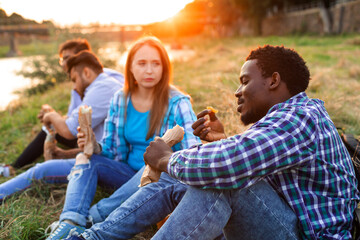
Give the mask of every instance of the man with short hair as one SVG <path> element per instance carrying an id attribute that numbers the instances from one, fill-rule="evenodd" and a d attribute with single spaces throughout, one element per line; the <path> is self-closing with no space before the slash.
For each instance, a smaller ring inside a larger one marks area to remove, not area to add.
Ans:
<path id="1" fill-rule="evenodd" d="M 190 186 L 181 202 L 167 222 L 152 239 L 213 239 L 222 228 L 226 239 L 351 239 L 353 213 L 359 200 L 355 175 L 350 156 L 343 143 L 321 100 L 308 98 L 305 92 L 309 82 L 309 72 L 303 59 L 293 50 L 282 47 L 264 46 L 251 52 L 241 69 L 240 78 L 240 86 L 235 94 L 238 104 L 237 110 L 241 115 L 241 120 L 245 125 L 254 124 L 244 133 L 223 139 L 214 136 L 223 134 L 222 126 L 213 113 L 208 110 L 198 114 L 199 120 L 193 125 L 195 134 L 205 140 L 213 142 L 174 153 L 159 139 L 151 143 L 144 155 L 145 161 L 154 168 L 165 172 Z M 209 122 L 203 118 L 208 113 L 211 117 Z"/>
<path id="2" fill-rule="evenodd" d="M 75 39 L 69 40 L 65 42 L 60 46 L 59 51 L 59 63 L 62 67 L 64 71 L 64 72 L 68 72 L 67 67 L 67 60 L 72 56 L 84 50 L 92 51 L 89 42 L 85 39 L 78 38 L 80 39 Z M 68 116 L 71 112 L 75 108 L 82 103 L 81 98 L 79 94 L 74 90 L 72 90 L 71 93 L 71 100 L 68 109 Z M 124 75 L 114 70 L 107 68 L 103 68 L 103 72 L 109 76 L 112 77 L 118 81 L 119 81 L 122 87 L 124 84 Z"/>
<path id="3" fill-rule="evenodd" d="M 66 138 L 75 138 L 77 134 L 79 107 L 83 105 L 91 106 L 93 110 L 92 115 L 92 126 L 97 140 L 101 140 L 103 133 L 104 121 L 106 117 L 111 98 L 116 91 L 120 89 L 120 84 L 115 79 L 110 77 L 105 73 L 103 72 L 103 68 L 100 62 L 94 54 L 87 50 L 84 50 L 69 58 L 67 62 L 67 70 L 73 83 L 73 89 L 80 97 L 82 101 L 82 104 L 76 107 L 68 118 L 64 119 L 60 114 L 54 111 L 47 113 L 43 116 L 43 124 L 49 127 L 52 125 L 57 133 Z"/>
<path id="4" fill-rule="evenodd" d="M 68 59 L 68 67 L 71 71 L 71 78 L 74 84 L 73 89 L 77 91 L 82 98 L 82 104 L 74 109 L 69 117 L 65 119 L 59 114 L 55 112 L 46 113 L 43 117 L 44 125 L 48 126 L 52 125 L 57 132 L 67 137 L 76 136 L 77 134 L 79 108 L 84 105 L 91 106 L 92 110 L 92 127 L 97 141 L 101 140 L 103 133 L 104 123 L 110 104 L 110 100 L 117 91 L 121 89 L 121 85 L 118 81 L 104 73 L 102 65 L 97 57 L 92 53 L 88 51 L 82 51 Z M 25 172 L 15 177 L 4 183 L 0 184 L 0 201 L 18 191 L 24 190 L 32 184 L 33 180 L 41 180 L 48 183 L 68 183 L 67 176 L 75 163 L 75 159 L 63 159 L 54 161 L 48 161 L 36 165 Z"/>
<path id="5" fill-rule="evenodd" d="M 71 120 L 66 120 L 65 124 L 59 125 L 60 121 L 51 123 L 54 127 L 60 131 L 56 133 L 55 137 L 57 141 L 70 149 L 70 150 L 65 151 L 58 147 L 55 148 L 53 154 L 54 158 L 71 158 L 81 151 L 77 148 L 76 137 L 76 126 L 69 127 L 67 124 Z M 14 163 L 8 166 L 4 167 L 5 172 L 14 172 L 15 170 L 33 162 L 43 154 L 44 142 L 48 131 L 43 127 L 39 134 L 35 138 L 27 147 L 17 159 Z M 79 39 L 66 40 L 59 48 L 59 63 L 65 72 L 67 72 L 67 62 L 69 58 L 78 53 L 85 50 L 91 51 L 90 45 L 86 39 Z M 75 119 L 71 116 L 77 117 L 77 108 L 83 103 L 83 99 L 76 90 L 72 89 L 71 94 L 71 98 L 67 114 L 64 119 L 68 118 Z M 120 88 L 124 85 L 124 80 L 123 74 L 111 69 L 103 68 L 104 74 L 117 80 Z M 46 104 L 45 103 L 39 113 L 38 117 L 42 123 L 46 112 L 50 111 L 52 116 L 56 114 L 52 107 Z M 100 138 L 102 134 L 99 132 L 97 138 Z M 103 115 L 104 119 L 107 115 Z M 61 116 L 57 114 L 59 118 Z"/>

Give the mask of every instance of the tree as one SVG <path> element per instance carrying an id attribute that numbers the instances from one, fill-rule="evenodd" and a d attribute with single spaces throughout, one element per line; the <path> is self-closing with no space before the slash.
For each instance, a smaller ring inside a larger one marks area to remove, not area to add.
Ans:
<path id="1" fill-rule="evenodd" d="M 262 22 L 263 20 L 266 16 L 268 12 L 272 10 L 276 6 L 281 9 L 283 5 L 285 0 L 261 0 L 257 1 L 251 0 L 233 0 L 235 3 L 241 10 L 245 17 L 247 17 L 251 19 L 253 24 L 255 35 L 262 35 Z"/>
<path id="2" fill-rule="evenodd" d="M 7 16 L 6 12 L 2 9 L 0 9 L 0 19 L 8 18 L 7 17 Z"/>
<path id="3" fill-rule="evenodd" d="M 14 13 L 9 16 L 9 21 L 11 25 L 24 24 L 26 22 L 24 18 L 20 15 L 16 13 Z"/>

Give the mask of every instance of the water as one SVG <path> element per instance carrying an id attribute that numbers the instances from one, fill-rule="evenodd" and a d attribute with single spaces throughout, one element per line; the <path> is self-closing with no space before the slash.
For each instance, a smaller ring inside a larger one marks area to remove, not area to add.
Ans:
<path id="1" fill-rule="evenodd" d="M 16 71 L 20 71 L 22 68 L 24 62 L 28 60 L 29 57 L 20 57 L 18 58 L 10 58 L 0 59 L 0 110 L 4 110 L 10 102 L 19 98 L 19 95 L 14 92 L 20 90 L 25 87 L 31 86 L 32 81 L 21 76 L 16 75 Z"/>

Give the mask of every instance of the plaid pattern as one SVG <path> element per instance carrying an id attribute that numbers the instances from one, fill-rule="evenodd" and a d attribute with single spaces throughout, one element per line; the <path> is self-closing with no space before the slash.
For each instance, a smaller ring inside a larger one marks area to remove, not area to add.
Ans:
<path id="1" fill-rule="evenodd" d="M 271 108 L 266 116 L 241 135 L 236 135 L 220 141 L 194 146 L 190 149 L 177 152 L 173 154 L 169 162 L 168 169 L 171 175 L 190 185 L 205 188 L 228 189 L 236 189 L 248 187 L 261 179 L 268 181 L 279 194 L 284 197 L 297 215 L 299 219 L 303 239 L 351 239 L 350 232 L 353 212 L 358 200 L 357 182 L 350 157 L 334 125 L 324 107 L 324 103 L 317 99 L 311 99 L 303 92 L 282 103 L 276 105 Z"/>
<path id="2" fill-rule="evenodd" d="M 124 127 L 126 123 L 125 116 L 125 102 L 128 103 L 130 96 L 126 99 L 122 90 L 121 90 L 116 93 L 111 101 L 107 118 L 105 122 L 104 136 L 100 143 L 102 147 L 102 152 L 101 154 L 111 159 L 118 161 L 127 162 L 127 157 L 131 147 L 126 140 L 124 136 Z M 168 108 L 161 128 L 159 136 L 161 136 L 165 133 L 167 129 L 170 129 L 177 125 L 183 127 L 185 132 L 183 140 L 172 147 L 173 151 L 189 148 L 191 146 L 200 142 L 199 138 L 193 135 L 193 131 L 191 126 L 196 119 L 196 117 L 192 109 L 189 96 L 184 95 L 173 87 L 172 86 L 170 93 Z"/>

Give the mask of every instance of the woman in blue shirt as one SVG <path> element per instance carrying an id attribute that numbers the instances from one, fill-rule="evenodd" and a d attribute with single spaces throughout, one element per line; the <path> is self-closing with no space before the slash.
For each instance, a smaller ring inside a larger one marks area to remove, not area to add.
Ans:
<path id="1" fill-rule="evenodd" d="M 199 139 L 193 135 L 191 125 L 196 119 L 190 103 L 190 97 L 185 95 L 171 85 L 172 71 L 168 54 L 160 41 L 153 37 L 146 37 L 136 41 L 129 51 L 125 68 L 125 84 L 124 89 L 116 93 L 111 101 L 110 108 L 105 124 L 104 136 L 100 143 L 94 142 L 94 154 L 88 163 L 82 164 L 76 163 L 69 176 L 69 181 L 64 208 L 60 218 L 60 223 L 55 232 L 47 239 L 59 239 L 74 231 L 82 232 L 88 219 L 90 205 L 93 199 L 98 183 L 115 188 L 122 186 L 110 199 L 99 202 L 96 207 L 98 214 L 107 215 L 130 196 L 137 191 L 144 165 L 143 154 L 146 148 L 155 136 L 162 136 L 166 130 L 178 125 L 182 126 L 185 132 L 184 139 L 179 143 L 173 146 L 174 151 L 190 147 L 191 145 L 199 143 Z M 84 134 L 78 133 L 78 145 L 83 148 L 85 139 Z M 77 161 L 83 159 L 86 155 L 78 154 Z"/>

